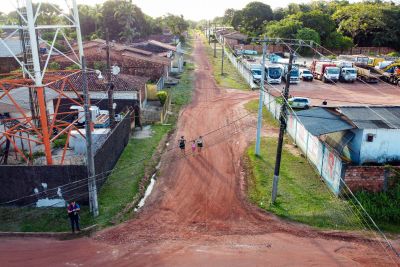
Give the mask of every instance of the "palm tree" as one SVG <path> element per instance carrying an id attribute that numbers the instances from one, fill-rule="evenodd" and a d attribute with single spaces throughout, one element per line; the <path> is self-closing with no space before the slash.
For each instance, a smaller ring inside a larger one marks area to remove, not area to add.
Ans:
<path id="1" fill-rule="evenodd" d="M 122 1 L 118 6 L 115 12 L 114 17 L 119 21 L 123 28 L 119 35 L 121 40 L 125 41 L 127 43 L 131 43 L 133 39 L 136 35 L 136 29 L 134 26 L 135 21 L 134 16 L 135 12 L 134 5 L 130 2 L 132 1 Z"/>

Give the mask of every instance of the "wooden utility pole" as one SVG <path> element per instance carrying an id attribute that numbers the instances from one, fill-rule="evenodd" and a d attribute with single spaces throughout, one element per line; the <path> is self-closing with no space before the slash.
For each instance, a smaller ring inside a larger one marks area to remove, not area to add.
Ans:
<path id="1" fill-rule="evenodd" d="M 289 62 L 286 77 L 286 81 L 284 90 L 283 95 L 284 98 L 280 114 L 280 128 L 278 142 L 276 158 L 274 173 L 273 182 L 272 195 L 272 199 L 271 201 L 273 205 L 276 200 L 277 195 L 279 178 L 281 158 L 282 156 L 283 141 L 284 133 L 286 129 L 286 120 L 287 118 L 286 113 L 288 102 L 289 91 L 290 85 L 290 77 L 292 68 L 293 56 L 293 52 L 290 52 Z"/>
<path id="2" fill-rule="evenodd" d="M 91 113 L 89 105 L 89 97 L 87 84 L 86 62 L 84 57 L 82 57 L 82 74 L 83 82 L 84 104 L 85 120 L 86 154 L 87 164 L 88 180 L 88 184 L 89 202 L 90 210 L 95 218 L 99 215 L 97 195 L 97 187 L 96 183 L 95 170 L 93 148 L 92 141 L 91 126 L 92 122 Z"/>
<path id="3" fill-rule="evenodd" d="M 108 96 L 108 107 L 109 113 L 110 129 L 114 128 L 115 124 L 115 114 L 113 104 L 113 97 L 114 85 L 111 80 L 111 64 L 110 51 L 109 32 L 107 27 L 106 29 L 106 45 L 107 67 L 106 65 L 107 71 L 106 69 L 107 75 Z"/>

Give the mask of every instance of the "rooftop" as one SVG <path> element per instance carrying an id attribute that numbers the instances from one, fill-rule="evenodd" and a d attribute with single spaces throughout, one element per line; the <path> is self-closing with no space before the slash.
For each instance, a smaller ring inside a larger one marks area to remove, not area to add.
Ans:
<path id="1" fill-rule="evenodd" d="M 330 133 L 342 131 L 351 129 L 355 128 L 354 126 L 342 119 L 339 115 L 332 112 L 325 108 L 320 107 L 314 108 L 297 112 L 295 113 L 301 122 L 308 131 L 315 136 L 318 136 Z"/>
<path id="2" fill-rule="evenodd" d="M 350 106 L 352 107 L 341 107 L 337 109 L 351 121 L 360 129 L 400 129 L 400 107 L 398 106 L 364 107 L 366 106 L 360 107 Z"/>
<path id="3" fill-rule="evenodd" d="M 13 54 L 18 56 L 19 55 L 23 52 L 23 50 L 21 42 L 18 38 L 13 38 L 9 39 L 3 40 L 4 42 L 7 46 L 12 52 Z M 0 56 L 1 58 L 8 57 L 13 57 L 9 50 L 0 42 Z"/>

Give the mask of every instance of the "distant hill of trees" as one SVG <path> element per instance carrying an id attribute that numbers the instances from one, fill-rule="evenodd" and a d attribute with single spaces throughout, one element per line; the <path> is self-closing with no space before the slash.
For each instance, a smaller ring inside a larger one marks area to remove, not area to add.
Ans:
<path id="1" fill-rule="evenodd" d="M 400 51 L 400 28 L 398 24 L 400 21 L 400 5 L 391 2 L 378 0 L 372 1 L 365 1 L 357 3 L 349 3 L 349 1 L 337 0 L 331 1 L 313 1 L 309 3 L 301 4 L 290 3 L 286 8 L 280 8 L 272 10 L 270 6 L 261 2 L 252 2 L 248 4 L 241 10 L 227 9 L 222 17 L 218 17 L 213 20 L 213 23 L 232 26 L 237 30 L 250 36 L 257 36 L 265 34 L 270 37 L 295 38 L 312 40 L 328 48 L 348 48 L 353 46 L 388 46 Z"/>

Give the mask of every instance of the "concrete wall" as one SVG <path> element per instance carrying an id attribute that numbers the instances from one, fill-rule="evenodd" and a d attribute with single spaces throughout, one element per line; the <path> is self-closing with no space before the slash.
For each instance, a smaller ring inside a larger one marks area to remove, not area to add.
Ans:
<path id="1" fill-rule="evenodd" d="M 400 161 L 400 129 L 364 129 L 361 136 L 358 138 L 361 138 L 360 159 L 359 164 L 369 163 L 383 163 L 387 162 Z M 373 134 L 373 141 L 368 143 L 367 139 L 368 134 Z"/>
<path id="2" fill-rule="evenodd" d="M 36 166 L 20 165 L 16 166 L 4 165 L 0 165 L 0 202 L 4 202 L 26 196 L 33 195 L 11 203 L 18 205 L 24 205 L 31 204 L 33 207 L 38 200 L 47 198 L 52 199 L 69 200 L 74 199 L 84 204 L 88 202 L 87 171 L 86 165 L 68 165 Z M 113 169 L 120 156 L 129 140 L 131 129 L 130 113 L 117 126 L 107 138 L 102 147 L 97 150 L 94 158 L 95 162 L 95 172 L 102 175 L 96 176 L 99 189 L 106 180 L 109 171 Z M 54 188 L 54 190 L 45 190 Z"/>

